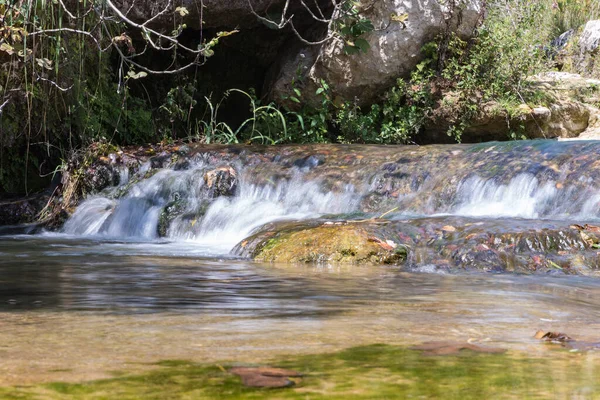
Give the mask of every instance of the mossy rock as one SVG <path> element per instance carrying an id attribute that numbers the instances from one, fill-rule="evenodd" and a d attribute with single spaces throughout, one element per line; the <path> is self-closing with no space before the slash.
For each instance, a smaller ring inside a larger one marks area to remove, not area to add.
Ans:
<path id="1" fill-rule="evenodd" d="M 296 226 L 280 229 L 276 231 L 266 229 L 239 244 L 238 251 L 259 261 L 282 263 L 324 263 L 347 264 L 401 264 L 407 259 L 407 247 L 395 244 L 389 245 L 384 238 L 373 234 L 372 226 L 348 222 L 328 223 L 300 228 Z"/>

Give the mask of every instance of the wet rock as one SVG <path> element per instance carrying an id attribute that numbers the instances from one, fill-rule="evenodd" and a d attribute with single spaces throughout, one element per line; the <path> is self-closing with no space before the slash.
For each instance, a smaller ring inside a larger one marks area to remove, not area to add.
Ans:
<path id="1" fill-rule="evenodd" d="M 293 162 L 293 165 L 301 169 L 309 170 L 318 166 L 325 162 L 325 157 L 322 155 L 311 155 L 297 160 Z"/>
<path id="2" fill-rule="evenodd" d="M 82 183 L 82 189 L 85 194 L 92 194 L 97 193 L 110 186 L 115 186 L 119 184 L 120 174 L 112 165 L 100 161 L 87 168 L 83 176 Z"/>
<path id="3" fill-rule="evenodd" d="M 239 244 L 234 251 L 240 255 L 262 261 L 282 263 L 301 263 L 394 264 L 411 271 L 424 271 L 455 272 L 464 270 L 489 272 L 493 273 L 506 272 L 546 274 L 573 274 L 596 275 L 600 273 L 600 256 L 595 249 L 598 245 L 594 242 L 586 242 L 579 230 L 559 224 L 542 223 L 543 229 L 532 227 L 533 222 L 520 220 L 476 222 L 468 218 L 452 217 L 432 217 L 401 221 L 371 219 L 343 221 L 338 220 L 272 223 Z"/>
<path id="4" fill-rule="evenodd" d="M 38 195 L 22 199 L 0 200 L 0 226 L 5 225 L 12 225 L 27 224 L 35 222 L 37 220 L 40 213 L 50 199 L 48 194 L 43 193 Z"/>
<path id="5" fill-rule="evenodd" d="M 186 202 L 181 199 L 177 199 L 168 203 L 161 211 L 158 222 L 157 227 L 157 233 L 159 237 L 164 237 L 168 236 L 168 230 L 171 223 L 174 219 L 183 214 L 186 209 Z"/>
<path id="6" fill-rule="evenodd" d="M 352 264 L 400 264 L 408 258 L 408 246 L 396 242 L 388 238 L 395 236 L 390 232 L 384 233 L 385 229 L 377 229 L 374 223 L 331 222 L 308 227 L 297 224 L 290 224 L 279 227 L 272 225 L 237 245 L 236 251 L 260 261 L 283 263 L 329 263 Z"/>
<path id="7" fill-rule="evenodd" d="M 236 171 L 231 167 L 221 167 L 216 169 L 206 172 L 204 176 L 204 181 L 212 197 L 216 197 L 225 196 L 230 197 L 235 195 L 238 185 L 238 179 Z"/>

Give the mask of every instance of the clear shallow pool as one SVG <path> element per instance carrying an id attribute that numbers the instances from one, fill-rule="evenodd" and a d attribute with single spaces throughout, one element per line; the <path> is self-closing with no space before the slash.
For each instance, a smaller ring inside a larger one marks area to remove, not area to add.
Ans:
<path id="1" fill-rule="evenodd" d="M 536 366 L 554 365 L 552 382 L 568 373 L 569 385 L 561 383 L 564 396 L 573 397 L 578 389 L 597 390 L 591 378 L 600 364 L 597 352 L 575 353 L 532 339 L 537 329 L 565 332 L 579 341 L 600 342 L 600 279 L 546 276 L 409 274 L 394 267 L 346 267 L 263 265 L 230 257 L 215 257 L 194 243 L 104 241 L 54 236 L 24 236 L 0 238 L 0 386 L 29 385 L 59 381 L 79 382 L 111 377 L 114 371 L 145 375 L 159 368 L 150 364 L 172 359 L 188 360 L 201 369 L 207 365 L 245 363 L 291 363 L 294 368 L 309 368 L 313 374 L 326 367 L 322 360 L 313 365 L 301 356 L 337 352 L 352 347 L 379 344 L 389 345 L 380 366 L 388 372 L 376 374 L 370 362 L 339 366 L 361 374 L 371 376 L 366 398 L 377 392 L 371 383 L 381 379 L 382 395 L 388 392 L 388 383 L 408 379 L 403 374 L 413 374 L 409 381 L 419 382 L 415 374 L 424 367 L 420 360 L 399 371 L 389 365 L 389 353 L 402 352 L 402 357 L 419 358 L 405 347 L 433 340 L 467 341 L 509 350 L 500 361 L 485 361 L 484 370 L 505 363 L 521 368 L 522 357 L 534 357 L 522 367 L 537 377 Z M 313 390 L 325 394 L 328 380 L 320 377 L 318 381 L 308 379 L 294 391 Z M 563 368 L 584 371 L 578 374 L 557 371 Z M 345 391 L 334 385 L 331 394 Z M 339 376 L 331 376 L 338 385 Z M 510 376 L 497 379 L 518 379 Z"/>

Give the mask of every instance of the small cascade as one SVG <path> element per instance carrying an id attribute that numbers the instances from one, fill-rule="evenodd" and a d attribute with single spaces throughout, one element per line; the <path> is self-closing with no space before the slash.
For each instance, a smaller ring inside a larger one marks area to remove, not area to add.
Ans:
<path id="1" fill-rule="evenodd" d="M 155 160 L 149 159 L 135 170 L 120 170 L 121 186 L 106 189 L 84 201 L 64 226 L 65 234 L 144 240 L 188 241 L 202 243 L 226 252 L 257 229 L 273 221 L 314 219 L 321 216 L 357 213 L 362 217 L 378 215 L 393 210 L 397 217 L 439 215 L 493 218 L 596 220 L 600 217 L 600 163 L 596 156 L 600 151 L 600 142 L 569 143 L 549 141 L 532 141 L 502 144 L 437 146 L 305 146 L 273 148 L 231 147 L 199 149 L 186 156 L 185 163 L 168 163 L 157 166 Z"/>
<path id="2" fill-rule="evenodd" d="M 229 195 L 214 197 L 204 178 L 213 167 L 199 164 L 186 171 L 167 169 L 161 170 L 148 179 L 144 179 L 128 188 L 126 194 L 117 199 L 118 193 L 124 191 L 123 187 L 113 188 L 103 196 L 92 197 L 82 203 L 64 226 L 64 232 L 71 235 L 100 235 L 109 238 L 156 239 L 161 234 L 171 240 L 194 241 L 212 246 L 226 252 L 257 228 L 276 220 L 304 219 L 317 217 L 323 214 L 339 214 L 351 212 L 357 209 L 360 197 L 349 184 L 342 193 L 325 192 L 318 181 L 305 181 L 301 169 L 296 170 L 292 178 L 260 185 L 250 183 L 242 171 L 237 190 Z"/>
<path id="3" fill-rule="evenodd" d="M 535 219 L 552 213 L 552 204 L 558 193 L 554 183 L 548 182 L 541 184 L 533 174 L 519 174 L 506 184 L 498 183 L 493 178 L 485 180 L 477 176 L 468 178 L 461 182 L 457 190 L 458 201 L 451 213 L 455 215 L 481 217 L 479 216 L 496 217 L 514 217 Z"/>

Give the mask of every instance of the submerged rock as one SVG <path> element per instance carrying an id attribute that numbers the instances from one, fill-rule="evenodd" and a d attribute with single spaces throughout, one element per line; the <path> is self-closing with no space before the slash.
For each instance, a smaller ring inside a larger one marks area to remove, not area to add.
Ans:
<path id="1" fill-rule="evenodd" d="M 295 371 L 278 368 L 266 367 L 234 367 L 229 370 L 230 373 L 241 377 L 243 384 L 248 387 L 271 388 L 281 388 L 294 386 L 296 382 L 289 379 L 290 377 L 297 378 L 303 377 L 301 376 L 303 375 Z"/>

